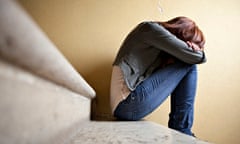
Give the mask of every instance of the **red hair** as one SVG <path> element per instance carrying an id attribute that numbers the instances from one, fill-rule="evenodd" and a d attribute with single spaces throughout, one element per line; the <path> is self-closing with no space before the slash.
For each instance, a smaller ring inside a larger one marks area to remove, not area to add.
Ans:
<path id="1" fill-rule="evenodd" d="M 165 22 L 157 22 L 160 24 L 168 30 L 177 37 L 182 40 L 186 42 L 188 41 L 192 42 L 196 44 L 201 48 L 204 48 L 205 40 L 204 36 L 202 32 L 198 27 L 195 22 L 190 19 L 186 17 L 184 17 L 180 16 L 182 17 L 177 17 Z"/>

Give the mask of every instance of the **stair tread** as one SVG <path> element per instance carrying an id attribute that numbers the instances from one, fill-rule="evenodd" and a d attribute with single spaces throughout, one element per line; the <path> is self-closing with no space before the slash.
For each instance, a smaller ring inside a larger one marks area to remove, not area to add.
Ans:
<path id="1" fill-rule="evenodd" d="M 158 143 L 165 144 L 175 143 L 180 144 L 205 144 L 209 143 L 198 139 L 181 133 L 163 126 L 153 122 L 147 121 L 123 122 L 116 121 L 108 122 L 101 122 L 93 121 L 84 124 L 80 127 L 74 137 L 71 139 L 70 144 L 78 144 L 82 143 L 87 144 L 104 144 L 108 143 L 115 144 L 122 144 L 120 143 L 129 144 L 139 144 L 141 143 L 154 144 Z"/>

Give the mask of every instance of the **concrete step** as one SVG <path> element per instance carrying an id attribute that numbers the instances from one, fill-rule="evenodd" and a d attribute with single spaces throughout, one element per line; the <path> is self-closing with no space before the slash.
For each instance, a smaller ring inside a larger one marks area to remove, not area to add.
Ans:
<path id="1" fill-rule="evenodd" d="M 90 99 L 78 94 L 47 80 L 41 78 L 31 73 L 4 61 L 0 59 L 0 134 L 0 144 L 24 144 L 29 143 L 40 144 L 61 144 L 71 136 L 71 132 L 75 132 L 76 129 L 82 122 L 90 120 Z"/>
<path id="2" fill-rule="evenodd" d="M 50 40 L 19 4 L 14 0 L 0 0 L 0 117 L 0 144 L 24 144 L 29 143 L 40 144 L 58 144 L 63 143 L 82 122 L 90 120 L 90 100 L 95 97 L 95 91 L 73 67 Z"/>
<path id="3" fill-rule="evenodd" d="M 189 136 L 168 128 L 152 122 L 147 121 L 127 122 L 119 122 L 115 121 L 109 122 L 103 122 L 91 121 L 93 122 L 88 122 L 81 125 L 75 135 L 70 140 L 69 144 L 208 144 L 208 142 L 202 141 L 193 137 Z"/>
<path id="4" fill-rule="evenodd" d="M 30 71 L 42 77 L 65 87 L 71 90 L 89 98 L 95 98 L 95 92 L 92 88 L 84 79 L 72 66 L 60 52 L 53 43 L 49 40 L 47 36 L 16 1 L 12 0 L 0 0 L 0 57 L 1 57 Z"/>

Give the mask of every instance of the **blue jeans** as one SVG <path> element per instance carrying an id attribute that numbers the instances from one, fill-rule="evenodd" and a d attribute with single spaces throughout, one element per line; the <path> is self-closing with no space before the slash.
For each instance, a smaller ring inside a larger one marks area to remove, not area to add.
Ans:
<path id="1" fill-rule="evenodd" d="M 171 94 L 171 111 L 169 115 L 169 119 L 168 126 L 173 129 L 177 130 L 189 135 L 192 135 L 191 128 L 193 123 L 194 105 L 194 101 L 196 92 L 197 74 L 197 69 L 196 65 L 192 65 L 181 62 L 177 62 L 162 69 L 157 70 L 148 78 L 139 85 L 137 87 L 134 91 L 132 91 L 128 97 L 119 104 L 114 112 L 114 116 L 121 120 L 139 120 L 149 114 L 162 104 L 165 99 Z"/>

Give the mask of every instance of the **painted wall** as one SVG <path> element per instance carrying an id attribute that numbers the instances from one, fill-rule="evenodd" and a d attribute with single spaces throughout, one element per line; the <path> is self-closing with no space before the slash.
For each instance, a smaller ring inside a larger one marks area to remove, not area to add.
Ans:
<path id="1" fill-rule="evenodd" d="M 203 31 L 207 39 L 206 48 L 206 52 L 208 60 L 206 64 L 199 66 L 199 86 L 196 101 L 196 105 L 194 129 L 195 134 L 200 138 L 219 144 L 232 143 L 230 144 L 240 143 L 239 135 L 240 123 L 240 96 L 240 59 L 239 36 L 240 30 L 239 26 L 240 22 L 240 1 L 236 0 L 200 0 L 185 1 L 171 0 L 132 0 L 123 0 L 119 1 L 107 0 L 44 0 L 39 1 L 31 0 L 19 0 L 22 4 L 72 64 L 95 89 L 97 93 L 93 112 L 96 119 L 109 119 L 109 86 L 111 71 L 111 64 L 126 34 L 138 23 L 145 20 L 167 20 L 170 18 L 181 15 L 187 16 L 195 20 Z M 161 107 L 152 114 L 147 117 L 147 119 L 166 125 L 169 111 L 169 101 L 166 101 Z"/>

